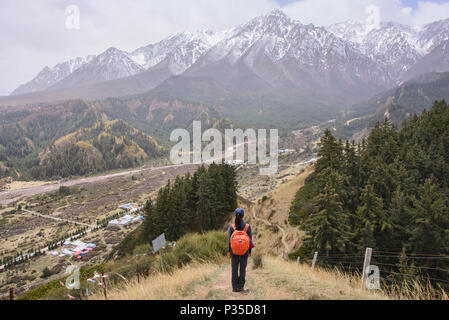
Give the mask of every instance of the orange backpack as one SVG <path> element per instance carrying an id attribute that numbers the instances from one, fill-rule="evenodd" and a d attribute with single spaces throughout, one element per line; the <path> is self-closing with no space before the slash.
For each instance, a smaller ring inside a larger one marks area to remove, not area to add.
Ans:
<path id="1" fill-rule="evenodd" d="M 231 250 L 234 255 L 241 256 L 246 254 L 250 247 L 250 239 L 247 233 L 249 226 L 247 223 L 243 231 L 238 231 L 236 228 L 235 224 L 231 226 L 235 229 L 231 236 L 230 240 L 231 246 Z"/>

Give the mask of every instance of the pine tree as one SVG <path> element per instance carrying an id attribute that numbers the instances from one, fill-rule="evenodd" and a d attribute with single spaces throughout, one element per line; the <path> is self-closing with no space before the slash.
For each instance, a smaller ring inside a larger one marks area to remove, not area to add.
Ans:
<path id="1" fill-rule="evenodd" d="M 360 199 L 361 203 L 357 210 L 358 226 L 356 227 L 358 240 L 360 246 L 362 250 L 367 247 L 374 248 L 378 248 L 382 241 L 382 234 L 391 231 L 391 224 L 383 207 L 382 199 L 375 194 L 372 185 L 368 184 L 363 190 Z"/>
<path id="2" fill-rule="evenodd" d="M 349 220 L 348 215 L 343 211 L 342 202 L 334 186 L 330 182 L 325 185 L 323 192 L 318 195 L 314 200 L 316 212 L 311 215 L 304 224 L 304 228 L 310 237 L 306 239 L 307 246 L 316 250 L 324 252 L 327 254 L 338 252 L 343 253 L 350 249 L 352 245 L 350 242 L 351 235 L 349 225 Z"/>
<path id="3" fill-rule="evenodd" d="M 447 190 L 442 190 L 436 182 L 436 178 L 429 178 L 421 188 L 418 197 L 413 199 L 413 206 L 409 210 L 410 214 L 413 219 L 413 223 L 410 231 L 411 236 L 408 242 L 408 247 L 414 253 L 422 254 L 427 253 L 449 254 L 449 235 L 447 231 L 449 228 L 449 212 L 447 204 Z"/>
<path id="4" fill-rule="evenodd" d="M 411 219 L 408 213 L 407 206 L 408 208 L 408 202 L 407 198 L 401 190 L 399 186 L 394 193 L 389 211 L 391 217 L 392 227 L 393 228 L 392 232 L 394 236 L 394 240 L 392 242 L 390 247 L 393 252 L 397 252 L 404 249 L 404 245 L 407 241 L 409 237 L 408 229 Z"/>
<path id="5" fill-rule="evenodd" d="M 214 194 L 213 186 L 213 182 L 207 174 L 202 174 L 199 178 L 198 183 L 199 187 L 197 192 L 198 200 L 196 207 L 197 207 L 197 213 L 196 215 L 198 220 L 201 225 L 201 232 L 206 231 L 215 228 L 216 218 L 216 209 L 213 205 L 217 203 L 216 197 L 218 196 Z"/>
<path id="6" fill-rule="evenodd" d="M 318 155 L 319 159 L 315 166 L 317 174 L 318 173 L 325 169 L 331 169 L 339 171 L 343 168 L 343 148 L 342 143 L 337 141 L 328 128 L 324 134 L 319 143 L 320 151 L 319 149 Z"/>

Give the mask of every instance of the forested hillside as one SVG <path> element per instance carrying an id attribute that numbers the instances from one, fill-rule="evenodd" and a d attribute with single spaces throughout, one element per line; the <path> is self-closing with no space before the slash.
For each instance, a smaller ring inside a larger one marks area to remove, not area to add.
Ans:
<path id="1" fill-rule="evenodd" d="M 61 138 L 56 141 L 40 155 L 39 165 L 31 167 L 31 175 L 35 178 L 46 179 L 56 177 L 66 177 L 72 175 L 83 175 L 96 172 L 120 168 L 130 168 L 142 164 L 145 160 L 158 157 L 163 154 L 163 150 L 153 138 L 132 127 L 122 120 L 117 120 L 106 122 L 101 121 L 91 128 L 84 128 Z"/>
<path id="2" fill-rule="evenodd" d="M 128 235 L 116 249 L 113 255 L 122 255 L 131 253 L 136 246 L 149 243 L 160 234 L 165 233 L 167 239 L 173 241 L 177 240 L 187 233 L 196 232 L 202 233 L 207 231 L 221 229 L 225 219 L 237 206 L 237 185 L 235 167 L 228 165 L 221 165 L 212 164 L 206 169 L 203 165 L 192 175 L 188 174 L 183 177 L 177 177 L 174 182 L 169 181 L 165 187 L 160 189 L 155 199 L 149 199 L 144 207 L 145 219 L 140 227 Z"/>
<path id="3" fill-rule="evenodd" d="M 403 123 L 401 130 L 388 121 L 377 124 L 368 138 L 359 144 L 337 141 L 328 129 L 320 142 L 319 158 L 315 171 L 309 178 L 304 187 L 299 190 L 291 206 L 290 223 L 297 225 L 309 234 L 301 251 L 304 255 L 313 250 L 328 256 L 335 254 L 361 254 L 367 246 L 382 252 L 400 252 L 416 258 L 407 260 L 391 257 L 389 269 L 402 273 L 407 269 L 418 277 L 428 275 L 434 278 L 447 279 L 448 259 L 418 259 L 419 255 L 449 255 L 449 106 L 444 101 L 435 103 L 432 109 Z"/>
<path id="4" fill-rule="evenodd" d="M 222 130 L 233 126 L 228 120 L 222 117 L 216 109 L 206 105 L 172 98 L 166 95 L 152 95 L 145 94 L 124 98 L 113 98 L 92 102 L 87 102 L 80 100 L 67 101 L 52 105 L 3 108 L 0 112 L 0 176 L 11 176 L 22 180 L 65 177 L 72 175 L 83 175 L 110 169 L 127 168 L 142 164 L 145 160 L 163 155 L 158 145 L 166 149 L 170 146 L 169 137 L 173 130 L 179 128 L 191 129 L 194 120 L 201 121 L 203 130 L 214 127 Z"/>
<path id="5" fill-rule="evenodd" d="M 449 72 L 439 73 L 433 72 L 406 82 L 395 88 L 389 90 L 370 99 L 364 103 L 353 106 L 341 120 L 337 120 L 337 136 L 346 138 L 366 128 L 371 129 L 375 125 L 377 121 L 382 121 L 386 117 L 390 119 L 394 124 L 399 125 L 411 116 L 415 114 L 419 114 L 425 109 L 430 109 L 435 101 L 445 100 L 449 100 Z"/>

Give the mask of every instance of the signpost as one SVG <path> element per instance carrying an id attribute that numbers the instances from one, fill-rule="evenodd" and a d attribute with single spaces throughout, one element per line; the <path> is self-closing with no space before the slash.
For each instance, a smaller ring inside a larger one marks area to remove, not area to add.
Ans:
<path id="1" fill-rule="evenodd" d="M 153 253 L 155 253 L 159 252 L 160 256 L 161 270 L 164 271 L 162 256 L 162 250 L 165 246 L 166 244 L 165 233 L 164 233 L 152 241 L 153 251 Z"/>

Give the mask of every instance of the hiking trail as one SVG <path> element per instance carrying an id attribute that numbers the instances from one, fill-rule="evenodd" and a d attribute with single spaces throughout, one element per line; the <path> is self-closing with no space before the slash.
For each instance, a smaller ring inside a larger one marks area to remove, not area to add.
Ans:
<path id="1" fill-rule="evenodd" d="M 251 211 L 252 209 L 253 217 L 256 221 L 260 221 L 268 225 L 269 226 L 274 226 L 278 228 L 281 232 L 283 235 L 281 240 L 284 247 L 284 252 L 288 253 L 290 249 L 288 244 L 286 241 L 286 239 L 288 235 L 285 230 L 286 229 L 282 228 L 279 224 L 274 224 L 269 221 L 262 218 L 257 217 L 256 212 L 254 207 L 252 205 Z M 282 256 L 282 252 L 280 255 Z"/>
<path id="2" fill-rule="evenodd" d="M 280 300 L 291 300 L 296 298 L 292 294 L 283 289 L 276 286 L 270 281 L 267 280 L 262 269 L 253 270 L 252 267 L 251 258 L 249 258 L 247 272 L 245 290 L 246 292 L 238 293 L 232 292 L 231 279 L 231 263 L 229 262 L 219 267 L 209 279 L 195 286 L 193 293 L 185 297 L 185 299 L 192 300 L 261 300 L 268 299 L 271 297 L 275 297 Z"/>

